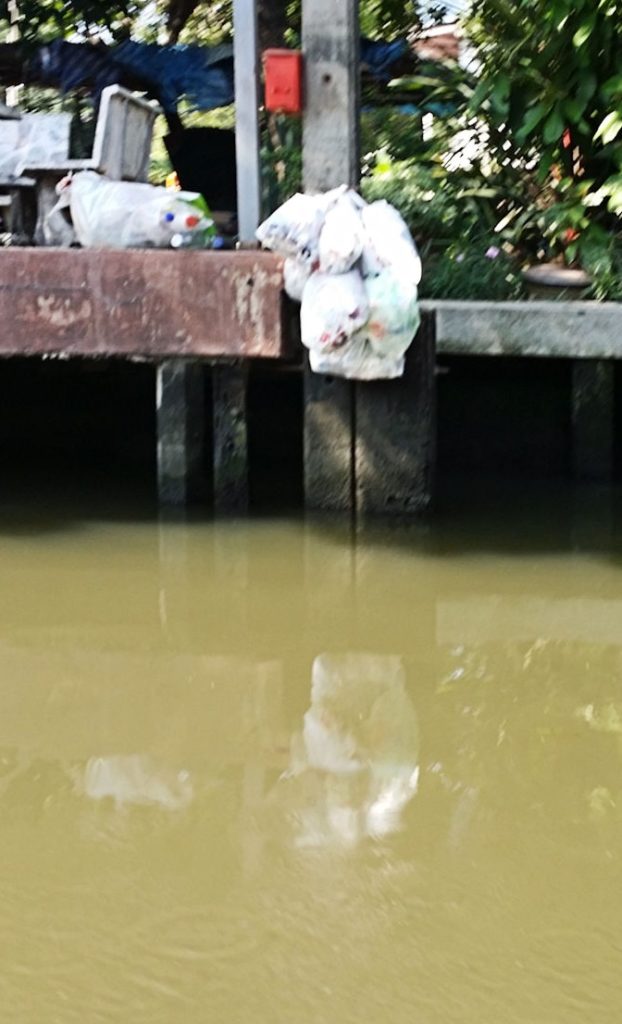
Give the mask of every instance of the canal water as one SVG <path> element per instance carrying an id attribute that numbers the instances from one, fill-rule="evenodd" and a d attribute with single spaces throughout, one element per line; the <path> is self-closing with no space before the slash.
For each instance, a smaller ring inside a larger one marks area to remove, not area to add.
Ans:
<path id="1" fill-rule="evenodd" d="M 56 499 L 44 491 L 2 500 L 0 516 L 0 1017 L 11 1024 L 550 1024 L 612 1024 L 622 1013 L 622 556 L 610 494 L 511 492 L 447 503 L 432 527 L 362 533 L 297 519 L 258 519 L 249 523 L 167 522 L 148 509 L 114 503 L 104 487 L 86 503 L 77 488 Z"/>

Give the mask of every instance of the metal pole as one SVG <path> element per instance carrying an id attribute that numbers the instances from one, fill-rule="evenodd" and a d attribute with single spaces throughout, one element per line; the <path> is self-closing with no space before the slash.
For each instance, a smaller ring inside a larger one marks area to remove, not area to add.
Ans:
<path id="1" fill-rule="evenodd" d="M 239 239 L 242 244 L 254 241 L 256 229 L 261 221 L 261 176 L 259 130 L 259 60 L 257 0 L 234 0 L 234 49 L 235 71 L 236 139 L 238 212 Z"/>

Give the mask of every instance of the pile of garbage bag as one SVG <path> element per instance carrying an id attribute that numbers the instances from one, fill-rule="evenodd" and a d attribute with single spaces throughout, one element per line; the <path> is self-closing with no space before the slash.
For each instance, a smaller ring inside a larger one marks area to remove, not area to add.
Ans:
<path id="1" fill-rule="evenodd" d="M 419 328 L 418 287 L 421 277 L 421 261 L 407 226 L 398 211 L 384 200 L 368 204 L 353 189 L 343 186 L 322 195 L 295 194 L 257 229 L 257 237 L 264 247 L 285 255 L 285 289 L 291 298 L 301 303 L 301 339 L 309 351 L 310 366 L 314 372 L 359 380 L 392 379 L 403 375 L 406 352 Z"/>
<path id="2" fill-rule="evenodd" d="M 144 183 L 112 180 L 94 171 L 83 171 L 64 179 L 57 188 L 59 200 L 48 216 L 48 226 L 51 232 L 65 209 L 69 212 L 75 239 L 82 247 L 101 247 L 124 248 L 136 247 L 211 248 L 217 239 L 217 231 L 209 209 L 202 195 L 193 192 L 177 191 Z"/>

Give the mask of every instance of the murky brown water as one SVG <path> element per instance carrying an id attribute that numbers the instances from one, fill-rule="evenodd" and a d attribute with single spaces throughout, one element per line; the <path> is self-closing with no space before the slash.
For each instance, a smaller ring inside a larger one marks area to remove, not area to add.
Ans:
<path id="1" fill-rule="evenodd" d="M 27 526 L 16 509 L 0 523 L 0 1018 L 10 1024 L 361 1024 L 613 1024 L 622 1012 L 622 561 L 597 524 L 560 516 L 545 505 L 529 518 L 520 510 L 404 534 L 376 535 L 352 545 L 345 534 L 300 523 L 267 521 L 237 526 L 135 524 L 42 513 Z"/>

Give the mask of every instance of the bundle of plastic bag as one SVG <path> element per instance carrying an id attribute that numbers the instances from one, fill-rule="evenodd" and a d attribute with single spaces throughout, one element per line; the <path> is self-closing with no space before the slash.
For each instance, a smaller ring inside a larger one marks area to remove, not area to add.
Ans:
<path id="1" fill-rule="evenodd" d="M 304 344 L 310 349 L 312 356 L 341 350 L 358 330 L 368 321 L 369 307 L 362 279 L 358 272 L 336 275 L 329 275 L 318 272 L 311 275 L 304 289 L 301 310 L 301 327 Z"/>
<path id="2" fill-rule="evenodd" d="M 293 196 L 270 216 L 258 229 L 256 235 L 264 247 L 287 256 L 295 257 L 306 264 L 317 265 L 319 240 L 325 217 L 325 204 L 323 198 L 299 193 Z"/>
<path id="3" fill-rule="evenodd" d="M 78 242 L 85 247 L 110 247 L 114 248 L 188 246 L 209 247 L 217 234 L 207 206 L 202 196 L 191 192 L 172 192 L 164 188 L 142 183 L 114 181 L 92 171 L 84 171 L 67 180 L 62 189 L 58 206 L 68 205 Z"/>
<path id="4" fill-rule="evenodd" d="M 315 372 L 365 380 L 397 378 L 404 373 L 405 354 L 415 335 L 420 322 L 417 287 L 421 278 L 421 261 L 407 227 L 397 210 L 384 201 L 368 204 L 350 188 L 343 186 L 320 196 L 295 196 L 274 213 L 256 233 L 264 245 L 286 255 L 284 277 L 285 289 L 291 298 L 301 302 L 301 339 L 309 351 L 311 368 Z"/>

